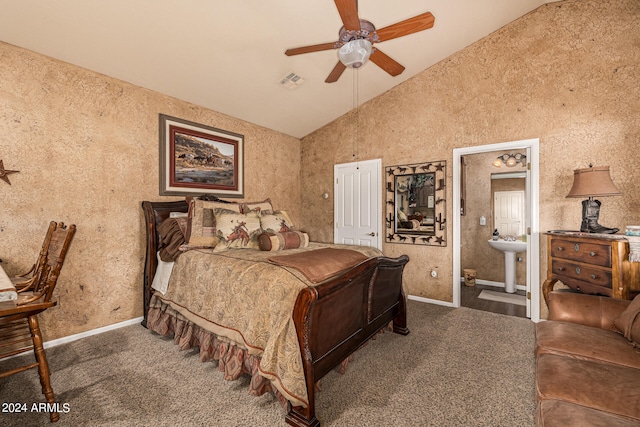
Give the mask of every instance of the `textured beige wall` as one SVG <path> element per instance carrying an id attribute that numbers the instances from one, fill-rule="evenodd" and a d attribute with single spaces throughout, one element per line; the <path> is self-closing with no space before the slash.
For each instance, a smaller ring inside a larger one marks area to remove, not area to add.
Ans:
<path id="1" fill-rule="evenodd" d="M 540 230 L 577 227 L 580 221 L 581 207 L 578 199 L 564 199 L 572 183 L 572 170 L 590 164 L 610 166 L 613 180 L 624 196 L 603 198 L 601 224 L 618 227 L 640 223 L 640 169 L 636 164 L 640 139 L 640 3 L 636 0 L 568 0 L 543 6 L 360 107 L 358 149 L 359 159 L 382 158 L 383 166 L 447 159 L 448 198 L 452 196 L 452 149 L 457 148 L 540 137 Z M 332 199 L 325 203 L 318 194 L 332 187 L 332 164 L 353 161 L 351 113 L 302 139 L 302 183 L 303 225 L 317 238 L 332 240 Z M 446 235 L 450 244 L 445 248 L 384 244 L 383 251 L 392 257 L 406 252 L 412 259 L 406 269 L 406 285 L 410 294 L 452 302 L 452 261 L 451 228 Z M 546 276 L 546 242 L 539 236 L 541 243 L 541 278 Z M 427 272 L 434 268 L 440 272 L 438 278 L 432 279 Z"/>
<path id="2" fill-rule="evenodd" d="M 7 273 L 18 273 L 28 270 L 42 243 L 49 221 L 60 220 L 77 225 L 77 231 L 56 289 L 59 305 L 41 316 L 45 339 L 52 339 L 142 316 L 142 275 L 145 231 L 141 206 L 143 200 L 176 200 L 180 197 L 158 197 L 158 114 L 162 113 L 245 135 L 245 200 L 262 200 L 269 196 L 277 208 L 288 209 L 294 221 L 300 219 L 300 140 L 193 105 L 0 42 L 0 157 L 7 169 L 18 169 L 20 173 L 10 175 L 11 187 L 0 180 L 0 258 Z"/>

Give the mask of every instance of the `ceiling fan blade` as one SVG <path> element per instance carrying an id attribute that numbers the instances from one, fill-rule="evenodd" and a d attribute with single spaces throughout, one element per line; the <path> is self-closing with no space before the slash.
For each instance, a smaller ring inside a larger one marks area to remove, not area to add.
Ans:
<path id="1" fill-rule="evenodd" d="M 396 76 L 402 73 L 406 68 L 400 64 L 387 55 L 382 52 L 377 48 L 376 48 L 375 52 L 372 53 L 369 59 L 381 68 L 392 76 Z"/>
<path id="2" fill-rule="evenodd" d="M 342 62 L 338 61 L 338 62 L 325 81 L 327 83 L 332 83 L 337 81 L 340 77 L 346 68 L 346 67 Z"/>
<path id="3" fill-rule="evenodd" d="M 434 26 L 435 18 L 429 11 L 411 18 L 383 28 L 376 31 L 381 42 L 404 36 L 431 28 Z"/>
<path id="4" fill-rule="evenodd" d="M 352 30 L 356 31 L 360 30 L 360 21 L 358 15 L 357 0 L 334 0 L 344 26 L 345 30 Z"/>
<path id="5" fill-rule="evenodd" d="M 335 41 L 330 43 L 325 43 L 316 45 L 312 45 L 303 47 L 289 49 L 285 51 L 285 55 L 289 56 L 307 53 L 335 49 Z"/>

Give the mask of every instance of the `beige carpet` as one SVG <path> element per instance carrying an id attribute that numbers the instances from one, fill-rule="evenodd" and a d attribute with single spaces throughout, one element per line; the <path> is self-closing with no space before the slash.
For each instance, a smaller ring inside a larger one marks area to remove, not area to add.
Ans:
<path id="1" fill-rule="evenodd" d="M 482 290 L 478 297 L 479 299 L 483 299 L 488 300 L 513 304 L 522 306 L 526 306 L 526 298 L 524 295 L 512 294 L 487 290 Z"/>
<path id="2" fill-rule="evenodd" d="M 535 403 L 534 384 L 534 325 L 530 320 L 462 308 L 456 309 L 409 301 L 409 336 L 385 333 L 359 351 L 344 375 L 332 371 L 322 381 L 322 391 L 317 395 L 316 412 L 323 426 L 534 426 Z M 201 363 L 194 351 L 180 351 L 171 340 L 159 337 L 137 324 L 48 349 L 53 384 L 58 402 L 68 404 L 69 411 L 62 414 L 58 426 L 284 426 L 284 411 L 272 396 L 253 397 L 248 394 L 247 379 L 231 382 L 224 381 L 214 363 Z M 36 370 L 32 370 L 0 380 L 0 402 L 34 403 L 43 401 Z M 49 426 L 48 413 L 13 413 L 0 412 L 0 426 Z M 15 365 L 15 360 L 0 362 L 0 371 Z"/>

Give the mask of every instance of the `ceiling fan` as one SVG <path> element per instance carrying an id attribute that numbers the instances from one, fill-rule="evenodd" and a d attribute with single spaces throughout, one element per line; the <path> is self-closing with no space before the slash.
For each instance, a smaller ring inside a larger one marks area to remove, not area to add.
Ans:
<path id="1" fill-rule="evenodd" d="M 336 82 L 347 67 L 358 68 L 369 59 L 392 76 L 397 76 L 406 68 L 377 48 L 373 48 L 372 44 L 382 42 L 432 28 L 435 20 L 434 16 L 429 12 L 424 13 L 378 30 L 371 22 L 359 18 L 358 13 L 357 0 L 334 0 L 344 26 L 339 31 L 339 37 L 338 41 L 290 49 L 286 50 L 285 54 L 289 56 L 333 49 L 339 49 L 338 55 L 340 59 L 325 81 L 329 83 Z"/>

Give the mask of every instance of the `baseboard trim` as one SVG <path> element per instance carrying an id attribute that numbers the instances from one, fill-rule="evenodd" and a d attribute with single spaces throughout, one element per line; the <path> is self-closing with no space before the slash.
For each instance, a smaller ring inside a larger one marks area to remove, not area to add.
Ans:
<path id="1" fill-rule="evenodd" d="M 87 331 L 53 340 L 44 342 L 42 347 L 45 349 L 72 342 L 84 338 L 131 325 L 139 323 L 144 319 L 140 317 L 106 326 Z M 6 360 L 16 357 L 20 357 L 26 354 L 33 354 L 33 349 L 13 356 L 7 357 Z"/>
<path id="2" fill-rule="evenodd" d="M 505 283 L 486 280 L 480 279 L 476 279 L 476 284 L 501 288 L 505 289 Z M 521 290 L 526 291 L 526 286 L 516 284 L 515 286 L 517 290 Z M 462 284 L 464 282 L 464 278 L 462 276 L 460 280 Z"/>
<path id="3" fill-rule="evenodd" d="M 120 328 L 139 323 L 143 320 L 143 317 L 140 317 L 129 320 L 98 328 L 91 330 L 68 336 L 45 342 L 44 342 L 43 346 L 45 349 L 63 344 L 69 343 L 80 339 L 95 335 Z"/>
<path id="4" fill-rule="evenodd" d="M 450 307 L 454 307 L 453 303 L 451 302 L 444 301 L 426 298 L 418 296 L 410 295 L 408 295 L 407 299 L 420 302 L 427 303 L 444 306 Z"/>

